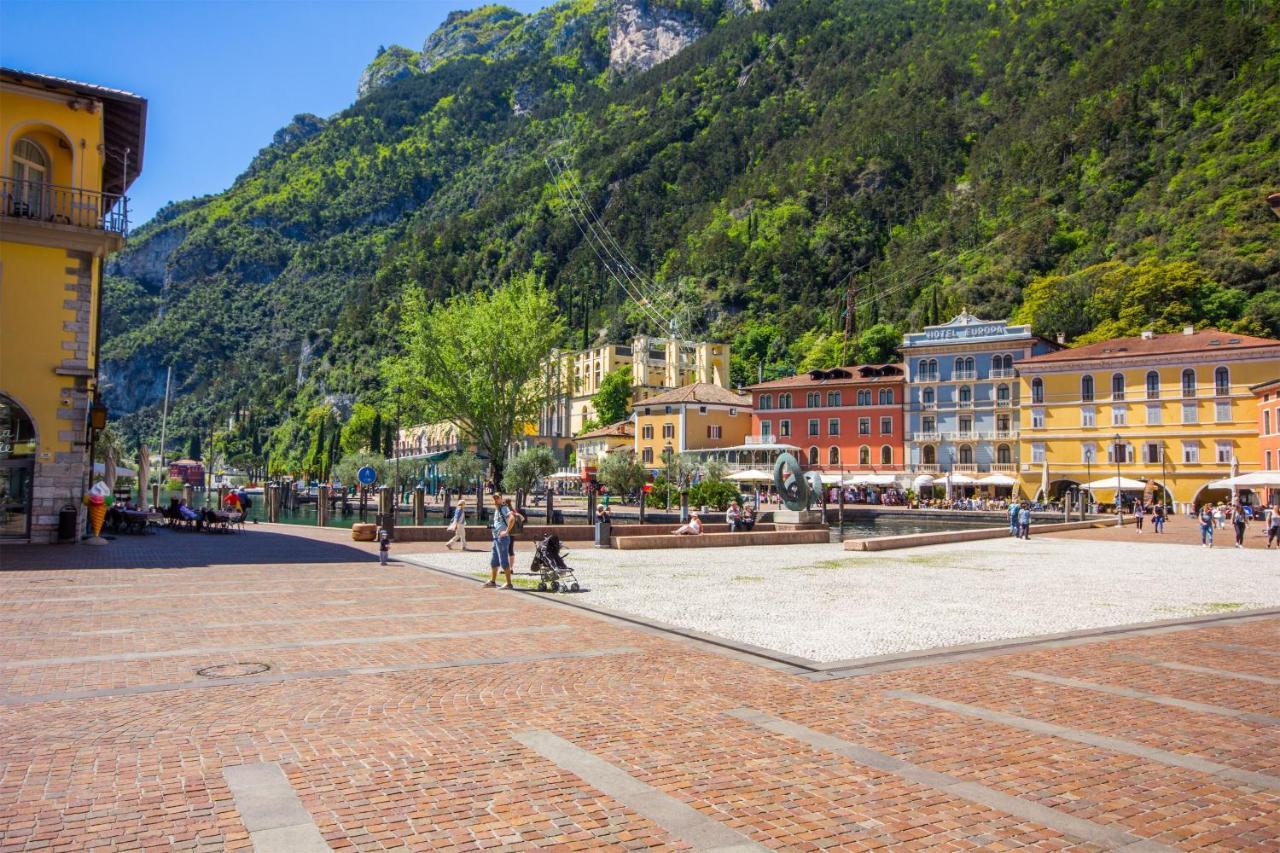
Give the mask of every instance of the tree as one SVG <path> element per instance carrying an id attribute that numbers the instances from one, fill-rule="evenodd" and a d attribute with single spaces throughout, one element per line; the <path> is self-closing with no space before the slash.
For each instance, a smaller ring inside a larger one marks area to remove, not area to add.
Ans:
<path id="1" fill-rule="evenodd" d="M 600 482 L 614 494 L 625 496 L 641 488 L 648 479 L 648 473 L 638 460 L 634 452 L 628 450 L 612 452 L 606 455 L 598 467 L 597 476 Z"/>
<path id="2" fill-rule="evenodd" d="M 524 450 L 515 456 L 507 466 L 502 479 L 502 486 L 505 491 L 512 492 L 520 491 L 527 492 L 532 490 L 538 480 L 547 476 L 556 470 L 556 460 L 551 451 L 544 447 L 532 447 Z"/>
<path id="3" fill-rule="evenodd" d="M 380 414 L 373 406 L 363 402 L 356 402 L 352 408 L 351 415 L 342 428 L 341 441 L 344 454 L 353 454 L 361 451 L 374 449 L 373 435 L 381 435 Z"/>
<path id="4" fill-rule="evenodd" d="M 382 417 L 380 412 L 374 412 L 369 427 L 370 430 L 367 447 L 374 453 L 380 453 L 383 446 L 383 430 Z"/>
<path id="5" fill-rule="evenodd" d="M 517 277 L 491 292 L 479 290 L 431 306 L 426 293 L 412 287 L 404 299 L 402 327 L 404 354 L 383 362 L 388 386 L 402 388 L 404 409 L 428 422 L 451 422 L 492 461 L 495 479 L 500 481 L 505 454 L 520 428 L 537 421 L 548 390 L 538 380 L 543 362 L 563 333 L 563 324 L 553 300 L 533 273 Z"/>
<path id="6" fill-rule="evenodd" d="M 187 451 L 186 455 L 188 459 L 195 460 L 200 460 L 202 457 L 202 448 L 200 435 L 198 431 L 190 435 L 187 445 Z"/>
<path id="7" fill-rule="evenodd" d="M 472 487 L 482 474 L 484 469 L 482 461 L 472 453 L 460 452 L 449 456 L 440 464 L 440 474 L 447 487 L 464 491 Z"/>
<path id="8" fill-rule="evenodd" d="M 877 323 L 863 330 L 858 336 L 856 354 L 853 359 L 860 364 L 884 364 L 899 360 L 898 348 L 902 340 L 902 334 L 894 325 L 886 323 Z"/>
<path id="9" fill-rule="evenodd" d="M 384 431 L 384 437 L 381 449 L 384 456 L 389 458 L 395 455 L 397 436 L 395 427 L 391 424 L 387 424 Z"/>
<path id="10" fill-rule="evenodd" d="M 623 420 L 629 415 L 632 392 L 633 374 L 631 365 L 625 365 L 608 373 L 602 380 L 599 387 L 592 400 L 595 411 L 595 422 L 601 426 L 608 426 Z"/>

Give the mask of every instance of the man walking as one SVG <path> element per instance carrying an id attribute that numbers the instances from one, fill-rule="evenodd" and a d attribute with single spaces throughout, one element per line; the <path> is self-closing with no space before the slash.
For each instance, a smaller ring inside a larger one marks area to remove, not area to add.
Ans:
<path id="1" fill-rule="evenodd" d="M 1280 547 L 1280 507 L 1269 507 L 1267 511 L 1267 548 L 1270 549 L 1274 543 Z"/>
<path id="2" fill-rule="evenodd" d="M 1016 501 L 1011 501 L 1008 513 L 1010 536 L 1015 538 L 1019 538 L 1020 529 L 1019 522 L 1020 506 Z"/>
<path id="3" fill-rule="evenodd" d="M 1024 540 L 1029 539 L 1031 517 L 1030 506 L 1024 503 L 1020 508 L 1018 514 L 1019 537 Z"/>
<path id="4" fill-rule="evenodd" d="M 509 538 L 511 534 L 510 525 L 511 512 L 506 506 L 502 494 L 496 491 L 491 495 L 494 503 L 494 512 L 492 525 L 491 580 L 484 587 L 493 588 L 497 587 L 497 574 L 500 566 L 503 570 L 506 581 L 504 589 L 513 589 Z"/>

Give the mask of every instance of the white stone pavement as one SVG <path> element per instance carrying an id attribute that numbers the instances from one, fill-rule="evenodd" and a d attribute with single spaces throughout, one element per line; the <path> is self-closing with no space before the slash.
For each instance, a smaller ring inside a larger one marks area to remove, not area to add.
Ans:
<path id="1" fill-rule="evenodd" d="M 1280 605 L 1280 552 L 1158 544 L 1041 539 L 1023 541 L 1002 539 L 881 553 L 843 552 L 838 545 L 635 551 L 597 550 L 583 544 L 566 555 L 587 591 L 573 595 L 580 601 L 822 662 L 940 647 Z M 415 554 L 413 561 L 458 571 L 487 572 L 488 552 Z M 533 544 L 520 542 L 517 568 L 527 571 Z"/>

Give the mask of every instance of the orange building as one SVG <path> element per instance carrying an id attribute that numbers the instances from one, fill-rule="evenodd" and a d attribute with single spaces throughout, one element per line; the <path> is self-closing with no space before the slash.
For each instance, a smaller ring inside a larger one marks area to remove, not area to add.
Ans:
<path id="1" fill-rule="evenodd" d="M 731 391 L 719 385 L 701 382 L 670 390 L 633 404 L 633 419 L 635 426 L 635 451 L 641 463 L 651 469 L 661 464 L 665 453 L 681 453 L 742 445 L 752 429 L 751 398 Z"/>
<path id="2" fill-rule="evenodd" d="M 1250 390 L 1258 397 L 1259 453 L 1264 471 L 1280 471 L 1280 377 L 1251 386 Z M 1268 503 L 1280 506 L 1280 489 L 1271 489 Z"/>

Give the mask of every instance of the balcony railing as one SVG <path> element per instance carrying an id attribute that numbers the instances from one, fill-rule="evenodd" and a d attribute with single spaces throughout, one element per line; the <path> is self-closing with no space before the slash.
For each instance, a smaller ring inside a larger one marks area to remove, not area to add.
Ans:
<path id="1" fill-rule="evenodd" d="M 1011 369 L 992 369 L 989 373 L 989 379 L 1006 379 L 1015 377 L 1015 371 Z"/>
<path id="2" fill-rule="evenodd" d="M 65 225 L 126 235 L 128 230 L 127 198 L 123 196 L 55 185 L 42 182 L 0 178 L 0 215 L 6 218 Z"/>
<path id="3" fill-rule="evenodd" d="M 952 374 L 952 381 L 971 381 L 976 379 L 976 371 L 970 370 L 955 370 Z"/>
<path id="4" fill-rule="evenodd" d="M 1017 473 L 1018 466 L 1014 463 L 993 463 L 989 466 L 992 473 L 1003 473 L 1010 474 Z"/>

